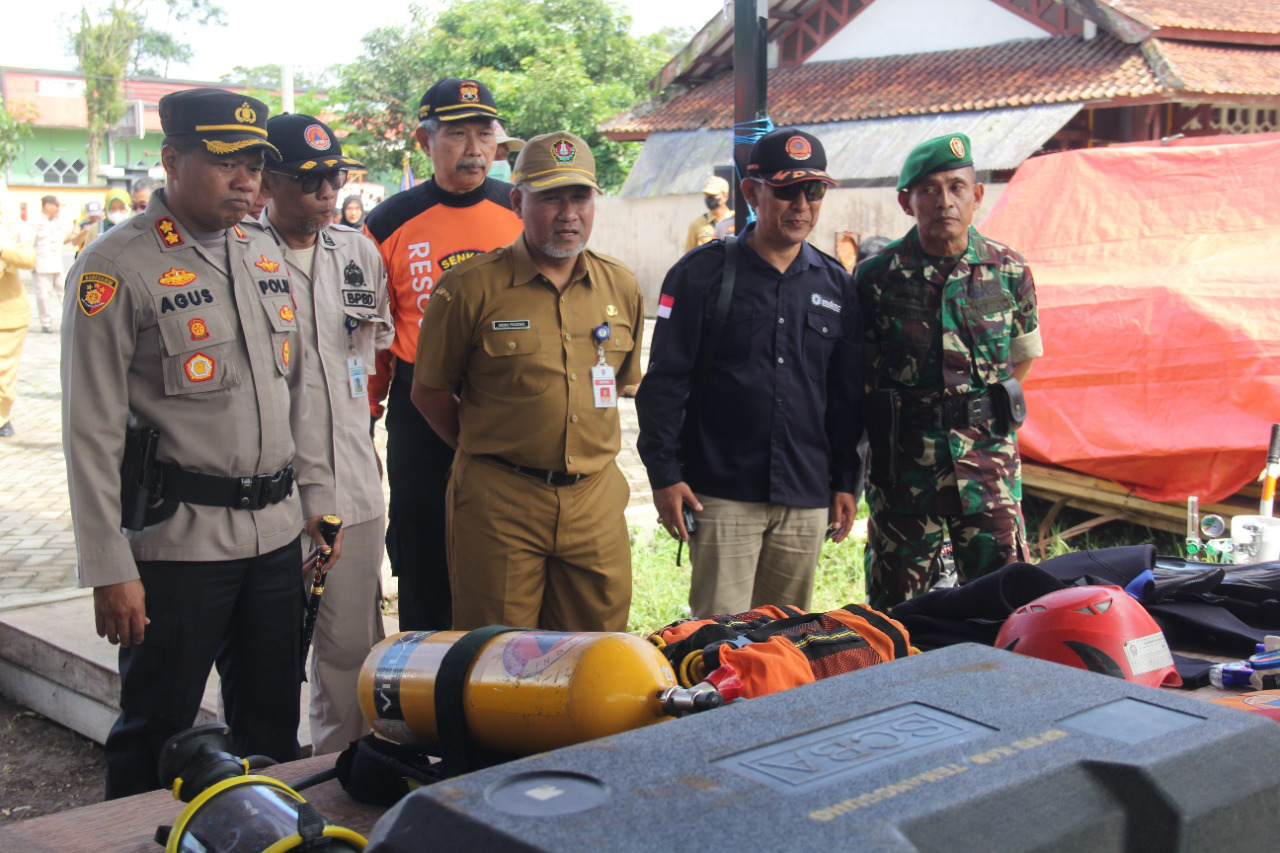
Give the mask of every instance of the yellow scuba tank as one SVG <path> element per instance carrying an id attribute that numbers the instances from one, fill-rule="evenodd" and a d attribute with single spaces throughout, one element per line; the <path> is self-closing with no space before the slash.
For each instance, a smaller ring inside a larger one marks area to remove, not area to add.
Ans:
<path id="1" fill-rule="evenodd" d="M 652 724 L 686 713 L 720 705 L 729 699 L 710 683 L 681 688 L 668 662 L 654 645 L 625 633 L 573 633 L 509 629 L 490 638 L 470 658 L 462 688 L 462 706 L 468 735 L 479 748 L 507 755 L 534 754 Z M 442 661 L 467 632 L 406 632 L 387 638 L 372 649 L 360 671 L 358 689 L 361 710 L 376 735 L 398 743 L 439 747 L 436 686 L 442 679 Z"/>

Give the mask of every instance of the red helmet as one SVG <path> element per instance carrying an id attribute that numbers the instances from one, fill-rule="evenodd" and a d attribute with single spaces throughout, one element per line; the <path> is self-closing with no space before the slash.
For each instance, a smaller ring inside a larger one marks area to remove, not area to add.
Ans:
<path id="1" fill-rule="evenodd" d="M 996 647 L 1034 657 L 1121 678 L 1152 687 L 1181 686 L 1166 640 L 1158 625 L 1142 605 L 1117 586 L 1087 586 L 1070 588 L 1049 593 L 1014 611 L 1005 622 L 996 639 Z"/>

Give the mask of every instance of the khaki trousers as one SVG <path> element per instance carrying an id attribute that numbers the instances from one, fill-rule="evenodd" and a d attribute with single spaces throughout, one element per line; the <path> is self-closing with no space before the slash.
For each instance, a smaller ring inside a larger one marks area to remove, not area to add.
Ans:
<path id="1" fill-rule="evenodd" d="M 744 502 L 697 495 L 704 511 L 695 514 L 697 529 L 689 541 L 692 575 L 689 601 L 692 615 L 695 619 L 718 614 L 737 614 L 762 605 L 793 605 L 807 610 L 810 605 L 815 572 L 828 523 L 828 508 L 796 508 L 764 503 Z"/>
<path id="2" fill-rule="evenodd" d="M 17 394 L 17 380 L 21 353 L 27 332 L 27 327 L 23 326 L 15 329 L 0 329 L 0 427 L 8 422 Z"/>
<path id="3" fill-rule="evenodd" d="M 369 731 L 359 708 L 357 690 L 359 671 L 371 647 L 384 637 L 380 608 L 380 571 L 384 554 L 385 516 L 345 528 L 341 559 L 328 574 L 313 637 L 309 674 L 311 694 L 309 719 L 313 750 L 316 755 L 339 751 Z M 312 545 L 310 537 L 303 537 L 304 549 L 309 551 Z M 303 582 L 309 592 L 310 576 Z"/>
<path id="4" fill-rule="evenodd" d="M 485 459 L 471 457 L 459 450 L 452 468 L 446 497 L 448 558 L 453 595 L 453 629 L 465 631 L 492 624 L 560 631 L 623 631 L 626 627 L 632 592 L 629 537 L 624 514 L 629 494 L 625 478 L 614 463 L 574 485 L 555 487 Z"/>
<path id="5" fill-rule="evenodd" d="M 49 328 L 52 324 L 52 317 L 55 313 L 60 316 L 63 310 L 65 273 L 43 273 L 35 272 L 33 277 L 37 298 L 38 311 L 42 327 Z"/>

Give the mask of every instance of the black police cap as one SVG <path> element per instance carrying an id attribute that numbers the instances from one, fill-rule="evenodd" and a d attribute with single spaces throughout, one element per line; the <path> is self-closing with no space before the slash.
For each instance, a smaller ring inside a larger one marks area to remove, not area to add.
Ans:
<path id="1" fill-rule="evenodd" d="M 347 169 L 364 169 L 364 164 L 344 155 L 336 135 L 327 124 L 312 116 L 301 114 L 283 114 L 272 118 L 267 122 L 268 140 L 279 150 L 282 160 L 278 168 L 285 171 L 301 173 L 313 172 L 318 173 Z"/>
<path id="2" fill-rule="evenodd" d="M 499 118 L 495 100 L 487 87 L 478 81 L 472 79 L 444 78 L 428 89 L 421 99 L 418 114 L 419 121 L 431 118 L 446 122 L 472 118 Z"/>
<path id="3" fill-rule="evenodd" d="M 261 146 L 272 159 L 280 160 L 280 153 L 269 141 L 266 127 L 269 110 L 263 102 L 251 97 L 216 88 L 197 88 L 170 93 L 159 100 L 159 115 L 166 137 L 192 136 L 201 140 L 210 153 L 220 156 Z"/>

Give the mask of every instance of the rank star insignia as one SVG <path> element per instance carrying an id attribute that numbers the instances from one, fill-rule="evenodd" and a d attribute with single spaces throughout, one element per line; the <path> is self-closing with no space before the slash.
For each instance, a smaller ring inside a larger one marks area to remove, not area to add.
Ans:
<path id="1" fill-rule="evenodd" d="M 201 352 L 197 352 L 184 363 L 184 370 L 189 380 L 194 383 L 207 381 L 213 378 L 216 366 L 216 360 Z"/>
<path id="2" fill-rule="evenodd" d="M 279 311 L 279 315 L 284 322 L 293 323 L 295 318 L 295 314 L 292 308 L 288 305 L 282 305 Z"/>
<path id="3" fill-rule="evenodd" d="M 182 245 L 184 242 L 177 229 L 175 221 L 170 217 L 163 217 L 158 219 L 155 226 L 165 246 L 170 247 Z"/>
<path id="4" fill-rule="evenodd" d="M 161 275 L 158 280 L 158 284 L 168 287 L 181 287 L 191 283 L 197 279 L 197 275 L 187 270 L 174 267 L 171 267 L 168 271 Z"/>
<path id="5" fill-rule="evenodd" d="M 474 103 L 479 101 L 479 91 L 478 84 L 473 81 L 461 81 L 459 85 L 459 94 L 461 101 L 469 103 Z"/>
<path id="6" fill-rule="evenodd" d="M 290 344 L 288 339 L 286 338 L 282 345 L 281 351 L 282 361 L 284 366 L 288 367 L 290 363 Z"/>
<path id="7" fill-rule="evenodd" d="M 243 230 L 237 225 L 232 226 L 233 231 L 239 239 L 244 240 L 248 240 L 247 236 Z"/>
<path id="8" fill-rule="evenodd" d="M 268 273 L 273 273 L 279 271 L 280 263 L 269 260 L 264 254 L 260 256 L 260 261 L 254 263 L 255 266 Z"/>
<path id="9" fill-rule="evenodd" d="M 84 314 L 91 317 L 105 309 L 112 299 L 119 288 L 117 280 L 105 274 L 93 272 L 86 272 L 80 276 L 77 295 L 79 306 Z"/>
<path id="10" fill-rule="evenodd" d="M 202 340 L 208 338 L 209 334 L 206 322 L 201 318 L 193 318 L 188 321 L 189 332 L 192 340 Z"/>
<path id="11" fill-rule="evenodd" d="M 965 155 L 965 148 L 963 140 L 958 137 L 954 137 L 950 140 L 949 145 L 950 149 L 957 159 L 963 159 Z"/>
<path id="12" fill-rule="evenodd" d="M 235 117 L 238 122 L 245 124 L 255 124 L 256 120 L 256 113 L 246 100 L 235 112 Z"/>
<path id="13" fill-rule="evenodd" d="M 562 138 L 552 145 L 552 151 L 554 159 L 560 163 L 572 163 L 576 155 L 576 148 L 574 144 L 566 139 Z"/>

